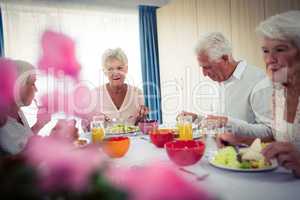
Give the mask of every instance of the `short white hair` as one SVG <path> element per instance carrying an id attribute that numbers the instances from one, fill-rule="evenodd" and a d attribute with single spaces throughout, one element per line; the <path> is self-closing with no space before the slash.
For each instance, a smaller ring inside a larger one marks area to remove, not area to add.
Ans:
<path id="1" fill-rule="evenodd" d="M 300 48 L 300 11 L 296 10 L 298 11 L 290 11 L 272 16 L 260 23 L 256 30 L 256 33 L 260 36 L 266 37 L 272 39 L 284 40 L 292 42 L 299 50 Z"/>
<path id="2" fill-rule="evenodd" d="M 27 82 L 30 76 L 36 74 L 36 70 L 34 66 L 28 62 L 21 60 L 14 60 L 15 66 L 16 64 L 17 78 L 18 76 L 17 81 L 20 81 L 21 85 L 25 85 Z"/>
<path id="3" fill-rule="evenodd" d="M 227 55 L 231 56 L 232 54 L 232 49 L 230 43 L 225 37 L 222 33 L 218 32 L 213 32 L 201 36 L 196 46 L 195 50 L 197 54 L 202 53 L 206 53 L 210 60 L 216 60 L 220 59 L 223 55 Z"/>
<path id="4" fill-rule="evenodd" d="M 114 49 L 107 49 L 102 56 L 102 67 L 105 69 L 107 69 L 108 65 L 109 62 L 113 60 L 117 60 L 121 62 L 122 64 L 127 65 L 128 63 L 128 59 L 126 55 L 122 49 L 121 48 L 118 48 Z"/>

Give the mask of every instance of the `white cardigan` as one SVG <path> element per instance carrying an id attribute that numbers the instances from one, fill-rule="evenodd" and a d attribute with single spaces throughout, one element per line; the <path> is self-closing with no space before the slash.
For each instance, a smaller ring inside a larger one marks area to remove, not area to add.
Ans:
<path id="1" fill-rule="evenodd" d="M 21 109 L 18 112 L 18 113 L 23 123 L 23 124 L 19 123 L 16 119 L 9 116 L 7 117 L 7 121 L 5 125 L 4 126 L 0 128 L 0 145 L 3 150 L 8 153 L 14 155 L 20 153 L 25 147 L 29 139 L 33 134 L 25 117 Z"/>
<path id="2" fill-rule="evenodd" d="M 299 102 L 297 108 L 296 115 L 294 121 L 294 123 L 290 123 L 284 120 L 285 116 L 285 106 L 286 108 L 285 101 L 286 101 L 285 96 L 285 89 L 280 87 L 274 90 L 273 103 L 274 108 L 273 106 L 274 111 L 273 115 L 274 117 L 273 126 L 272 126 L 274 130 L 273 133 L 277 141 L 284 141 L 293 143 L 300 151 L 300 99 L 299 97 Z"/>
<path id="3" fill-rule="evenodd" d="M 139 110 L 138 110 L 141 105 L 144 105 L 144 97 L 142 91 L 136 87 L 129 85 L 128 86 L 126 94 L 123 102 L 120 108 L 118 110 L 117 108 L 113 102 L 111 97 L 106 87 L 106 85 L 103 85 L 93 90 L 93 97 L 96 98 L 96 102 L 97 104 L 96 109 L 94 113 L 102 113 L 109 117 L 111 119 L 126 120 L 128 123 L 133 124 L 135 123 L 137 114 Z"/>

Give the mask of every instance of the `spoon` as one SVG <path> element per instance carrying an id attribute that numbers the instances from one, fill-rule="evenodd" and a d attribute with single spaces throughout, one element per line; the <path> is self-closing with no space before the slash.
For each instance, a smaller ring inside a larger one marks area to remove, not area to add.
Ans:
<path id="1" fill-rule="evenodd" d="M 199 181 L 205 180 L 209 175 L 208 173 L 205 174 L 200 176 L 197 174 L 193 172 L 182 167 L 181 167 L 178 169 L 186 173 L 194 176 L 195 178 L 196 176 L 196 180 Z"/>

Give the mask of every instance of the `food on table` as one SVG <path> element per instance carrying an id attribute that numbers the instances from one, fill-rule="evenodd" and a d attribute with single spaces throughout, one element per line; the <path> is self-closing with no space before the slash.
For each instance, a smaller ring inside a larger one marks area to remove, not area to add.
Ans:
<path id="1" fill-rule="evenodd" d="M 238 157 L 238 154 L 233 147 L 229 146 L 230 147 L 226 147 L 219 150 L 215 156 L 212 162 L 217 165 L 222 165 L 234 168 L 239 168 L 241 164 L 238 160 L 237 155 Z"/>
<path id="2" fill-rule="evenodd" d="M 81 139 L 77 139 L 75 142 L 74 140 L 74 145 L 77 147 L 83 147 L 87 145 L 88 144 L 88 140 L 86 139 L 80 138 Z"/>
<path id="3" fill-rule="evenodd" d="M 115 125 L 111 127 L 107 128 L 107 132 L 112 134 L 116 134 L 129 133 L 135 132 L 139 130 L 138 127 L 130 125 L 118 124 L 116 125 Z"/>
<path id="4" fill-rule="evenodd" d="M 230 146 L 220 149 L 214 157 L 212 161 L 212 164 L 225 166 L 230 168 L 251 169 L 262 168 L 269 167 L 270 163 L 266 162 L 266 161 L 264 157 L 261 153 L 262 149 L 267 145 L 263 144 L 262 144 L 260 139 L 256 139 L 251 145 L 251 146 L 247 148 L 239 149 L 237 153 L 237 151 L 234 147 Z"/>

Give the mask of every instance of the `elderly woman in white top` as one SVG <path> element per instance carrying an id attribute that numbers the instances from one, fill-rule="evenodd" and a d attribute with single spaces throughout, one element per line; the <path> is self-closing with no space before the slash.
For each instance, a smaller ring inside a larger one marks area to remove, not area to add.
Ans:
<path id="1" fill-rule="evenodd" d="M 15 94 L 14 99 L 11 103 L 7 110 L 8 112 L 5 117 L 5 121 L 0 128 L 0 147 L 3 152 L 10 155 L 14 155 L 20 153 L 25 147 L 30 137 L 34 134 L 38 133 L 43 126 L 50 121 L 51 117 L 48 113 L 40 109 L 37 115 L 37 121 L 31 128 L 29 125 L 21 109 L 22 106 L 26 106 L 30 105 L 32 101 L 37 90 L 35 83 L 36 81 L 36 76 L 34 68 L 32 65 L 24 61 L 14 61 L 16 69 L 17 75 L 17 79 L 14 85 L 15 90 L 14 93 Z"/>
<path id="2" fill-rule="evenodd" d="M 262 138 L 275 140 L 276 141 L 267 146 L 263 152 L 267 159 L 277 158 L 280 164 L 285 167 L 292 170 L 298 176 L 300 176 L 300 78 L 300 19 L 300 11 L 290 11 L 288 12 L 273 16 L 264 21 L 258 26 L 257 31 L 258 34 L 261 38 L 261 44 L 268 75 L 271 81 L 269 81 L 273 86 L 274 90 L 273 91 L 272 105 L 273 119 L 272 119 L 273 138 Z M 230 134 L 223 134 L 218 137 L 222 141 L 226 141 L 230 143 L 236 143 L 250 141 L 254 138 L 247 138 Z"/>
<path id="3" fill-rule="evenodd" d="M 289 169 L 293 170 L 296 175 L 300 177 L 300 77 L 300 11 L 290 11 L 272 17 L 261 23 L 257 29 L 258 34 L 262 37 L 262 49 L 268 73 L 272 80 L 274 86 L 273 107 L 273 113 L 274 119 L 273 121 L 274 137 L 276 141 L 267 147 L 264 152 L 265 156 L 269 159 L 273 158 L 277 158 L 280 164 Z"/>
<path id="4" fill-rule="evenodd" d="M 128 71 L 128 60 L 125 54 L 121 48 L 117 48 L 115 49 L 110 49 L 106 50 L 102 57 L 102 66 L 105 74 L 108 78 L 109 82 L 95 89 L 98 101 L 97 112 L 101 112 L 105 115 L 107 120 L 111 120 L 113 119 L 125 121 L 131 124 L 135 124 L 142 119 L 145 118 L 148 113 L 148 108 L 144 104 L 144 97 L 141 90 L 135 87 L 125 83 L 125 79 Z"/>

